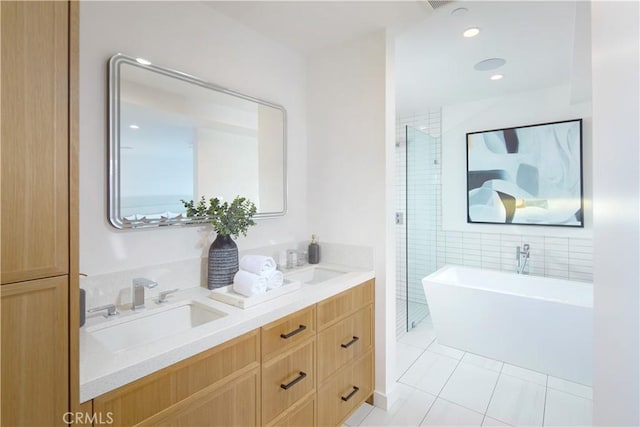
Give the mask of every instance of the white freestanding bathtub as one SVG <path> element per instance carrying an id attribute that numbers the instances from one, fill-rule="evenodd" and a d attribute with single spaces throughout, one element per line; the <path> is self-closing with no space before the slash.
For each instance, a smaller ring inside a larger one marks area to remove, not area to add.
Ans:
<path id="1" fill-rule="evenodd" d="M 437 337 L 440 343 L 459 349 L 572 381 L 588 385 L 592 385 L 593 355 L 593 285 L 587 283 L 456 266 L 447 266 L 422 279 L 423 286 Z"/>

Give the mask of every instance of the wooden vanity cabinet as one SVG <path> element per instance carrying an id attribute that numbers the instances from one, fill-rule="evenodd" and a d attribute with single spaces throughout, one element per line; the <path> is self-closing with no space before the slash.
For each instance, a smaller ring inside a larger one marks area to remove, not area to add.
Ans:
<path id="1" fill-rule="evenodd" d="M 93 399 L 93 412 L 105 416 L 111 414 L 115 426 L 250 426 L 285 427 L 338 426 L 372 395 L 374 384 L 373 364 L 374 332 L 373 327 L 374 281 L 370 280 L 337 295 L 270 323 L 256 330 Z"/>

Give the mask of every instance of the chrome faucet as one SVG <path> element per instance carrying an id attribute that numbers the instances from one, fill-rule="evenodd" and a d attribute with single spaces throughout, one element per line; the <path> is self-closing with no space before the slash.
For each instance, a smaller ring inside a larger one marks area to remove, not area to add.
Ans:
<path id="1" fill-rule="evenodd" d="M 178 287 L 174 289 L 162 291 L 158 294 L 158 298 L 156 302 L 156 304 L 163 304 L 167 302 L 167 295 L 175 293 L 179 291 Z"/>
<path id="2" fill-rule="evenodd" d="M 107 304 L 101 306 L 92 308 L 87 310 L 87 312 L 91 313 L 100 311 L 105 310 L 107 310 L 107 313 L 103 315 L 106 318 L 110 318 L 118 315 L 119 313 L 117 310 L 116 306 L 113 304 Z"/>
<path id="3" fill-rule="evenodd" d="M 530 248 L 529 244 L 525 244 L 521 247 L 517 246 L 516 250 L 517 270 L 516 269 L 517 274 L 522 274 L 529 275 L 529 263 L 528 263 L 530 256 Z"/>
<path id="4" fill-rule="evenodd" d="M 155 287 L 159 284 L 157 282 L 144 278 L 133 278 L 132 295 L 132 310 L 138 310 L 146 308 L 144 303 L 145 297 L 144 298 L 145 293 L 144 289 L 145 287 L 150 289 Z"/>

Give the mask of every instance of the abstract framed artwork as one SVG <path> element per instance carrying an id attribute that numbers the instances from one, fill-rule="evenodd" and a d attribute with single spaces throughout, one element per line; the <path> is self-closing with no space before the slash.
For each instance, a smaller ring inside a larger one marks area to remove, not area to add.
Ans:
<path id="1" fill-rule="evenodd" d="M 584 227 L 582 155 L 582 119 L 563 121 L 467 133 L 467 223 L 475 223 L 533 225 Z"/>

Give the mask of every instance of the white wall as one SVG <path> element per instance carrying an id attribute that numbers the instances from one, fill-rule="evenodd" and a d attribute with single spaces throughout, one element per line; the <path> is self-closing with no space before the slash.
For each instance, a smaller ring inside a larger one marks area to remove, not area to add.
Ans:
<path id="1" fill-rule="evenodd" d="M 393 173 L 387 178 L 387 167 L 393 167 L 393 110 L 388 124 L 389 103 L 393 107 L 393 93 L 387 93 L 388 64 L 385 32 L 378 32 L 349 43 L 315 52 L 308 59 L 308 177 L 309 223 L 321 241 L 342 242 L 359 245 L 368 245 L 374 248 L 376 278 L 376 403 L 385 406 L 387 393 L 393 384 L 393 366 L 395 346 L 394 316 L 395 312 L 393 293 L 386 295 L 395 283 L 387 281 L 388 258 L 394 249 L 393 241 L 388 238 L 388 227 L 393 232 L 393 224 L 390 212 L 394 206 L 392 193 Z"/>
<path id="2" fill-rule="evenodd" d="M 117 52 L 144 57 L 158 64 L 190 73 L 219 85 L 282 105 L 288 110 L 288 128 L 289 202 L 287 215 L 282 218 L 263 220 L 249 231 L 249 236 L 238 240 L 240 250 L 282 242 L 301 240 L 307 224 L 306 191 L 306 90 L 304 58 L 290 50 L 227 18 L 201 2 L 92 2 L 80 3 L 80 270 L 91 275 L 135 268 L 152 264 L 161 264 L 200 256 L 207 247 L 207 233 L 200 228 L 171 228 L 131 231 L 120 231 L 111 227 L 107 220 L 107 97 L 107 59 Z"/>
<path id="3" fill-rule="evenodd" d="M 594 425 L 640 425 L 640 329 L 639 325 L 640 301 L 639 283 L 640 265 L 640 211 L 639 198 L 640 190 L 639 155 L 640 79 L 639 24 L 640 8 L 638 2 L 617 2 L 593 1 L 592 7 L 593 114 L 594 220 L 594 345 Z"/>
<path id="4" fill-rule="evenodd" d="M 591 157 L 591 103 L 570 104 L 571 88 L 566 86 L 509 95 L 443 107 L 442 113 L 442 224 L 445 231 L 485 232 L 492 233 L 515 234 L 549 235 L 567 237 L 591 237 L 592 216 L 591 211 L 592 188 Z M 585 206 L 585 229 L 573 229 L 566 227 L 543 227 L 470 224 L 466 223 L 466 199 L 467 195 L 466 182 L 466 133 L 470 132 L 572 119 L 583 117 L 583 175 Z"/>

